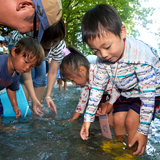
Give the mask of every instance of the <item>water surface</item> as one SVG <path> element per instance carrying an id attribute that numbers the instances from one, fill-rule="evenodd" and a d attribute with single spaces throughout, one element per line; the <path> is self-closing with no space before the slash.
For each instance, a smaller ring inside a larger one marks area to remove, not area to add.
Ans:
<path id="1" fill-rule="evenodd" d="M 83 121 L 83 115 L 80 116 L 79 119 L 72 123 L 67 122 L 72 116 L 75 110 L 79 98 L 80 92 L 80 88 L 70 85 L 69 84 L 66 91 L 59 92 L 56 84 L 52 92 L 52 97 L 55 104 L 57 108 L 57 116 L 51 110 L 47 108 L 44 101 L 41 103 L 43 104 L 45 113 L 43 117 L 32 114 L 32 116 L 22 117 L 17 120 L 14 118 L 3 118 L 2 120 L 3 126 L 0 132 L 0 160 L 99 160 L 122 160 L 126 159 L 155 160 L 160 160 L 160 130 L 159 126 L 160 122 L 160 114 L 158 115 L 153 123 L 153 131 L 152 135 L 148 139 L 147 149 L 143 156 L 131 156 L 129 151 L 126 148 L 125 144 L 119 144 L 114 140 L 110 140 L 102 136 L 100 128 L 98 119 L 91 125 L 90 132 L 89 140 L 85 141 L 81 139 L 79 134 Z M 113 138 L 114 136 L 114 131 L 112 130 Z"/>

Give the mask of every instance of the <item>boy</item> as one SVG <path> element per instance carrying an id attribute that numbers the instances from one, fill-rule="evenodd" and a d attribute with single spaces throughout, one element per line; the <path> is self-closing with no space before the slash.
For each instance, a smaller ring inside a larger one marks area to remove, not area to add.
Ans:
<path id="1" fill-rule="evenodd" d="M 149 47 L 144 43 L 135 39 L 126 36 L 126 27 L 123 25 L 119 16 L 115 9 L 113 7 L 106 4 L 100 4 L 86 12 L 83 18 L 82 23 L 82 36 L 84 43 L 85 41 L 101 60 L 98 64 L 97 71 L 90 94 L 90 99 L 85 114 L 84 118 L 84 122 L 81 129 L 80 135 L 84 140 L 88 139 L 88 132 L 90 125 L 90 123 L 94 121 L 95 114 L 97 109 L 97 106 L 102 96 L 107 77 L 111 79 L 113 84 L 117 87 L 121 94 L 117 100 L 113 103 L 114 113 L 114 126 L 115 134 L 118 138 L 118 136 L 124 137 L 127 130 L 128 136 L 127 143 L 130 147 L 136 142 L 138 142 L 138 147 L 137 151 L 132 154 L 136 155 L 140 155 L 144 153 L 146 147 L 147 139 L 148 134 L 151 133 L 151 121 L 154 117 L 156 112 L 159 108 L 160 98 L 160 87 L 159 89 L 160 81 L 160 63 L 158 59 L 158 54 L 156 57 Z M 92 103 L 91 99 L 95 99 L 96 103 Z M 107 109 L 107 114 L 109 111 Z"/>
<path id="2" fill-rule="evenodd" d="M 0 90 L 6 88 L 8 96 L 10 100 L 17 119 L 21 114 L 21 112 L 17 105 L 16 94 L 16 90 L 20 89 L 19 88 L 19 74 L 22 73 L 29 72 L 33 67 L 41 65 L 42 61 L 43 63 L 44 55 L 44 51 L 40 44 L 36 43 L 38 42 L 32 38 L 26 37 L 24 38 L 22 38 L 15 46 L 11 51 L 10 55 L 5 55 L 7 54 L 1 55 L 0 56 L 0 62 L 1 60 L 0 67 Z M 0 115 L 3 114 L 3 107 L 0 101 Z"/>

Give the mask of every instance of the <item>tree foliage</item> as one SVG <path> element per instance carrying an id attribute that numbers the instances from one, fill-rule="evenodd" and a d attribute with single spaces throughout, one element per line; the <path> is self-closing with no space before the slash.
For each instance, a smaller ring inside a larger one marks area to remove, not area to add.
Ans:
<path id="1" fill-rule="evenodd" d="M 140 4 L 141 0 L 97 0 L 99 1 L 91 0 L 62 0 L 63 12 L 63 18 L 66 24 L 66 26 L 67 34 L 65 39 L 67 43 L 67 44 L 76 46 L 79 49 L 87 54 L 86 50 L 88 50 L 87 46 L 82 44 L 81 33 L 81 21 L 83 17 L 83 16 L 87 10 L 97 5 L 98 4 L 107 4 L 111 5 L 116 9 L 119 14 L 124 25 L 126 25 L 128 34 L 131 36 L 135 37 L 140 34 L 139 33 L 138 31 L 134 29 L 135 25 L 138 24 L 143 25 L 141 26 L 146 27 L 147 24 L 152 22 L 153 21 L 147 19 L 147 16 L 153 14 L 154 10 L 153 8 L 142 8 Z"/>

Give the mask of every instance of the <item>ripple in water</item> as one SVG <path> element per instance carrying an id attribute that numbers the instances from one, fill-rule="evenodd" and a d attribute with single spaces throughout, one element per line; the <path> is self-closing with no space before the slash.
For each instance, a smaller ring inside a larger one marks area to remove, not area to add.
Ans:
<path id="1" fill-rule="evenodd" d="M 17 120 L 14 118 L 3 118 L 2 121 L 3 125 L 0 131 L 0 148 L 1 152 L 0 156 L 0 160 L 66 160 L 80 160 L 84 159 L 91 160 L 95 160 L 99 159 L 104 160 L 118 160 L 131 159 L 160 160 L 160 149 L 159 145 L 160 139 L 160 131 L 159 127 L 160 119 L 159 120 L 160 114 L 157 114 L 157 116 L 152 124 L 153 131 L 152 135 L 148 138 L 148 142 L 146 151 L 144 155 L 135 157 L 130 154 L 125 144 L 120 144 L 114 140 L 109 140 L 102 136 L 100 128 L 98 118 L 91 126 L 90 131 L 90 135 L 89 140 L 85 141 L 81 139 L 79 134 L 83 121 L 83 115 L 80 116 L 79 119 L 71 123 L 68 121 L 72 116 L 75 110 L 79 98 L 80 92 L 79 88 L 69 84 L 66 91 L 58 92 L 57 84 L 53 89 L 52 94 L 52 98 L 57 108 L 57 116 L 49 109 L 47 107 L 44 101 L 42 101 L 44 108 L 44 116 L 40 117 L 32 113 L 32 116 L 26 117 L 22 117 Z M 112 129 L 113 136 L 114 138 L 114 132 Z"/>

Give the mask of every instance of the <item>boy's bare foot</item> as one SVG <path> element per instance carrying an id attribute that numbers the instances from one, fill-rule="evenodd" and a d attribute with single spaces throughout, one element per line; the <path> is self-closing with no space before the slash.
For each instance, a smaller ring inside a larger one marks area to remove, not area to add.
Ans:
<path id="1" fill-rule="evenodd" d="M 126 136 L 127 135 L 119 135 L 117 136 L 116 137 L 117 141 L 122 143 L 125 142 Z"/>

